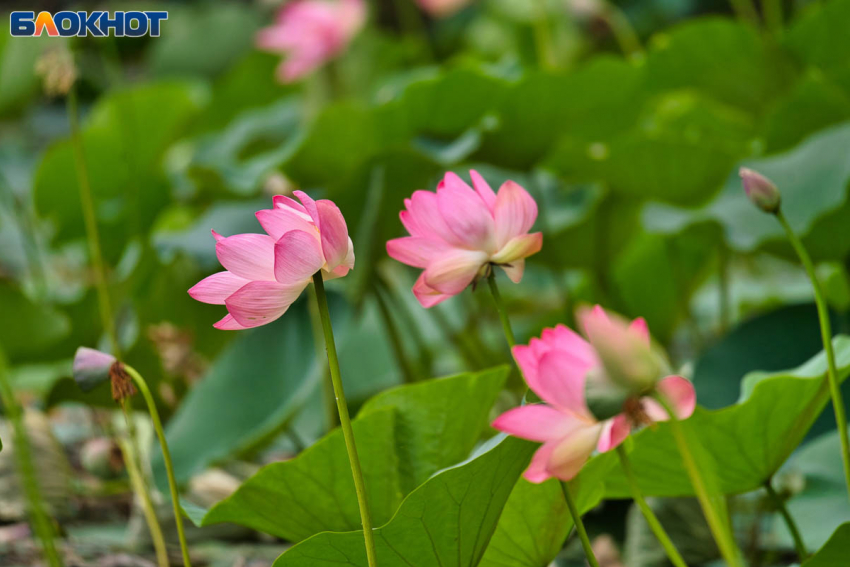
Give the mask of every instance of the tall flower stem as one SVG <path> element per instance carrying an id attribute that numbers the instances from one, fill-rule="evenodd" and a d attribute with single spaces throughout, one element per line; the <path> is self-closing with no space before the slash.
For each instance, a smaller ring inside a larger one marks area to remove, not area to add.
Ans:
<path id="1" fill-rule="evenodd" d="M 365 484 L 358 455 L 352 426 L 345 397 L 327 300 L 321 272 L 317 272 L 313 277 L 317 303 L 323 330 L 332 384 L 336 398 L 341 427 L 349 459 L 359 506 L 365 542 L 367 558 L 369 567 L 376 567 L 377 563 L 371 516 L 368 504 Z"/>
<path id="2" fill-rule="evenodd" d="M 55 544 L 55 530 L 51 519 L 47 512 L 35 471 L 32 452 L 23 419 L 23 414 L 11 387 L 6 370 L 5 358 L 0 352 L 0 397 L 6 412 L 6 416 L 10 422 L 14 431 L 15 455 L 20 478 L 28 504 L 28 511 L 34 532 L 40 541 L 45 559 L 50 567 L 62 567 L 63 563 Z"/>
<path id="3" fill-rule="evenodd" d="M 535 0 L 534 5 L 533 36 L 539 64 L 542 69 L 553 69 L 557 67 L 557 63 L 554 60 L 555 53 L 547 10 L 546 3 L 544 0 Z"/>
<path id="4" fill-rule="evenodd" d="M 720 330 L 724 333 L 729 329 L 731 317 L 731 297 L 729 275 L 730 252 L 725 244 L 721 244 L 718 256 L 718 279 L 719 301 L 719 314 Z"/>
<path id="5" fill-rule="evenodd" d="M 809 556 L 806 547 L 796 523 L 790 513 L 785 504 L 784 500 L 775 490 L 772 486 L 770 478 L 764 484 L 766 490 L 771 501 L 782 516 L 792 537 L 800 562 L 804 562 Z"/>
<path id="6" fill-rule="evenodd" d="M 783 6 L 782 0 L 762 0 L 762 10 L 766 26 L 771 33 L 778 35 L 782 33 L 783 25 Z"/>
<path id="7" fill-rule="evenodd" d="M 493 296 L 497 312 L 508 344 L 511 349 L 516 345 L 516 340 L 510 322 L 506 308 L 500 294 L 495 278 L 495 271 L 491 266 L 488 278 L 489 287 Z"/>
<path id="8" fill-rule="evenodd" d="M 329 430 L 334 428 L 339 425 L 339 417 L 337 409 L 334 391 L 332 383 L 326 378 L 327 370 L 323 368 L 321 372 L 322 396 L 322 403 L 326 418 L 326 424 Z M 309 288 L 310 300 L 308 306 L 311 323 L 311 327 L 317 360 L 321 360 L 323 350 L 321 346 L 324 339 L 323 336 L 322 324 L 318 307 L 315 288 Z"/>
<path id="9" fill-rule="evenodd" d="M 657 395 L 656 398 L 668 414 L 671 430 L 687 472 L 703 511 L 704 515 L 722 556 L 729 567 L 742 567 L 741 555 L 723 515 L 715 505 L 692 451 L 684 429 L 669 401 L 663 395 Z"/>
<path id="10" fill-rule="evenodd" d="M 120 358 L 119 348 L 106 281 L 104 263 L 100 244 L 94 203 L 79 124 L 76 91 L 73 87 L 69 92 L 67 98 L 67 108 L 72 144 L 77 173 L 80 197 L 88 244 L 92 262 L 99 305 L 99 310 L 103 328 L 110 343 L 112 353 L 116 358 Z"/>
<path id="11" fill-rule="evenodd" d="M 609 26 L 614 37 L 626 57 L 631 57 L 639 55 L 644 52 L 638 35 L 625 13 L 616 5 L 611 2 L 604 2 L 602 9 L 602 16 Z"/>
<path id="12" fill-rule="evenodd" d="M 184 567 L 191 567 L 185 535 L 177 485 L 173 469 L 173 464 L 159 414 L 150 391 L 144 379 L 135 369 L 128 365 L 123 366 L 132 379 L 136 387 L 141 393 L 147 406 L 157 437 L 160 443 L 168 480 L 177 531 L 178 538 L 181 549 Z"/>
<path id="13" fill-rule="evenodd" d="M 587 559 L 591 567 L 600 567 L 594 553 L 584 525 L 567 483 L 561 482 L 562 487 L 565 500 L 573 520 Z M 493 296 L 497 312 L 498 312 L 508 344 L 511 349 L 516 345 L 516 340 L 510 324 L 506 308 L 503 302 L 496 283 L 494 271 L 491 269 L 488 278 L 489 286 Z M 517 365 L 521 375 L 523 370 Z"/>
<path id="14" fill-rule="evenodd" d="M 850 495 L 850 437 L 848 437 L 848 430 L 845 407 L 838 379 L 838 373 L 832 341 L 832 333 L 828 310 L 822 289 L 816 274 L 814 265 L 802 242 L 791 227 L 781 210 L 776 210 L 776 217 L 786 233 L 787 237 L 798 256 L 811 282 L 818 314 L 823 345 L 828 367 L 827 376 L 836 422 L 838 429 L 844 467 L 846 485 Z"/>
<path id="15" fill-rule="evenodd" d="M 561 482 L 563 494 L 567 505 L 574 522 L 575 527 L 588 562 L 591 567 L 600 567 L 598 561 L 595 556 L 590 540 L 574 500 L 568 483 Z"/>
<path id="16" fill-rule="evenodd" d="M 414 368 L 408 357 L 401 339 L 399 330 L 393 318 L 386 300 L 380 287 L 375 285 L 373 290 L 377 305 L 388 337 L 396 359 L 406 383 L 411 383 L 418 380 L 418 373 Z"/>
<path id="17" fill-rule="evenodd" d="M 622 444 L 617 446 L 616 450 L 623 470 L 630 488 L 634 500 L 643 514 L 650 528 L 663 547 L 672 564 L 676 567 L 687 567 L 687 565 L 666 532 L 658 519 L 645 500 L 640 490 L 632 470 L 629 458 L 625 449 Z"/>
<path id="18" fill-rule="evenodd" d="M 758 13 L 752 1 L 750 0 L 730 0 L 731 7 L 737 18 L 744 22 L 757 26 L 759 25 L 759 18 Z"/>
<path id="19" fill-rule="evenodd" d="M 76 90 L 72 87 L 67 96 L 67 109 L 74 157 L 77 173 L 81 205 L 94 275 L 101 321 L 113 354 L 116 358 L 121 359 L 120 347 L 115 327 L 105 274 L 104 262 L 101 249 L 94 202 L 79 123 Z M 142 504 L 146 522 L 161 563 L 165 547 L 162 531 L 152 505 L 152 498 L 148 492 L 146 482 L 133 484 Z M 126 407 L 121 404 L 128 424 L 128 434 L 129 452 L 122 449 L 128 467 L 136 467 L 136 455 L 140 454 L 136 438 L 133 432 L 131 417 Z M 137 470 L 141 478 L 141 471 Z"/>
<path id="20" fill-rule="evenodd" d="M 136 431 L 132 416 L 132 406 L 128 397 L 120 402 L 126 425 L 126 438 L 117 437 L 118 445 L 122 452 L 126 469 L 132 488 L 139 498 L 143 516 L 148 527 L 157 560 L 158 567 L 169 567 L 170 563 L 163 533 L 156 514 L 156 510 L 148 489 L 146 480 L 141 471 L 136 448 L 138 447 Z"/>

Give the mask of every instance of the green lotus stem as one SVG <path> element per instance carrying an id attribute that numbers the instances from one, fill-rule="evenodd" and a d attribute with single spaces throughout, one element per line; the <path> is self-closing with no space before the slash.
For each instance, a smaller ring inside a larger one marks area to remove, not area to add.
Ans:
<path id="1" fill-rule="evenodd" d="M 74 158 L 77 171 L 81 205 L 83 213 L 86 235 L 94 273 L 99 306 L 99 312 L 103 328 L 109 341 L 113 356 L 121 358 L 120 347 L 117 337 L 106 280 L 104 262 L 101 249 L 94 202 L 79 123 L 76 90 L 72 87 L 67 96 L 67 107 Z M 143 492 L 137 492 L 141 502 L 150 533 L 162 565 L 165 546 L 161 528 L 158 522 L 146 484 L 133 484 L 134 490 L 141 488 Z M 128 424 L 129 442 L 129 453 L 122 449 L 128 467 L 137 467 L 134 455 L 140 454 L 130 416 L 122 404 Z M 144 479 L 138 469 L 139 478 Z"/>
<path id="2" fill-rule="evenodd" d="M 783 11 L 782 0 L 762 0 L 762 10 L 766 26 L 773 34 L 778 34 L 782 32 L 783 26 Z"/>
<path id="3" fill-rule="evenodd" d="M 740 552 L 728 527 L 723 515 L 717 509 L 707 488 L 700 469 L 692 452 L 683 427 L 670 403 L 664 396 L 656 394 L 655 397 L 669 415 L 669 423 L 684 465 L 713 536 L 723 558 L 729 567 L 743 567 Z"/>
<path id="4" fill-rule="evenodd" d="M 489 274 L 487 278 L 490 289 L 493 296 L 497 312 L 508 344 L 511 349 L 516 345 L 516 341 L 505 306 L 500 294 L 495 278 L 495 271 L 491 265 Z"/>
<path id="5" fill-rule="evenodd" d="M 177 531 L 178 538 L 181 549 L 184 567 L 191 567 L 191 564 L 185 537 L 182 515 L 179 500 L 179 493 L 173 469 L 172 460 L 158 411 L 150 391 L 144 379 L 134 368 L 125 364 L 124 368 L 132 379 L 136 387 L 141 393 L 147 406 L 157 437 L 160 443 L 168 480 Z"/>
<path id="6" fill-rule="evenodd" d="M 408 358 L 401 340 L 399 331 L 380 288 L 376 285 L 373 290 L 379 310 L 382 319 L 396 359 L 401 369 L 405 383 L 411 383 L 417 381 L 417 373 L 414 369 Z"/>
<path id="7" fill-rule="evenodd" d="M 415 3 L 408 0 L 393 0 L 393 6 L 400 24 L 405 33 L 415 36 L 420 36 L 427 50 L 427 56 L 432 62 L 436 60 L 436 50 L 433 39 L 429 33 L 426 23 L 423 18 L 422 14 Z"/>
<path id="8" fill-rule="evenodd" d="M 678 551 L 654 513 L 647 503 L 640 490 L 632 470 L 629 458 L 625 449 L 622 444 L 617 446 L 616 450 L 624 473 L 631 490 L 633 499 L 636 503 L 643 514 L 650 528 L 665 550 L 668 557 L 675 567 L 687 567 L 686 563 Z"/>
<path id="9" fill-rule="evenodd" d="M 731 7 L 737 18 L 746 23 L 749 23 L 757 27 L 759 23 L 759 18 L 757 10 L 751 0 L 730 0 Z"/>
<path id="10" fill-rule="evenodd" d="M 132 405 L 129 397 L 120 402 L 121 407 L 127 429 L 127 436 L 126 440 L 119 438 L 117 440 L 123 455 L 125 464 L 132 488 L 139 497 L 143 515 L 149 530 L 158 565 L 162 567 L 170 567 L 170 563 L 164 537 L 149 490 L 137 459 L 138 455 L 135 450 L 138 445 L 135 427 L 132 416 Z"/>
<path id="11" fill-rule="evenodd" d="M 561 482 L 562 491 L 567 505 L 574 522 L 575 527 L 588 562 L 591 567 L 600 567 L 598 561 L 595 556 L 590 540 L 570 490 L 569 483 L 565 482 Z"/>
<path id="12" fill-rule="evenodd" d="M 554 57 L 554 50 L 551 31 L 548 20 L 545 0 L 535 0 L 534 5 L 535 14 L 533 24 L 533 36 L 539 64 L 542 69 L 553 69 L 557 67 Z"/>
<path id="13" fill-rule="evenodd" d="M 719 312 L 720 328 L 722 333 L 726 332 L 730 325 L 730 318 L 731 300 L 729 274 L 729 268 L 730 252 L 725 244 L 721 244 L 718 257 L 718 264 Z"/>
<path id="14" fill-rule="evenodd" d="M 44 557 L 50 567 L 62 567 L 63 563 L 55 544 L 55 531 L 53 523 L 46 510 L 38 480 L 36 476 L 32 453 L 23 419 L 22 412 L 10 384 L 6 369 L 5 357 L 0 352 L 0 395 L 8 418 L 14 430 L 15 454 L 18 470 L 28 504 L 28 510 L 33 529 L 41 544 Z"/>
<path id="15" fill-rule="evenodd" d="M 611 2 L 604 2 L 602 9 L 602 16 L 608 24 L 615 39 L 623 52 L 625 56 L 635 56 L 641 54 L 643 50 L 639 37 L 623 11 L 617 6 Z"/>
<path id="16" fill-rule="evenodd" d="M 838 377 L 838 373 L 832 341 L 832 333 L 827 304 L 812 261 L 802 242 L 793 230 L 781 210 L 777 210 L 775 214 L 786 233 L 787 237 L 798 256 L 811 282 L 818 314 L 823 345 L 828 367 L 827 376 L 841 447 L 845 476 L 845 480 L 850 496 L 850 438 L 848 438 L 848 429 L 845 408 Z"/>
<path id="17" fill-rule="evenodd" d="M 468 364 L 476 368 L 482 368 L 487 366 L 487 358 L 485 354 L 481 352 L 475 340 L 470 338 L 468 334 L 456 331 L 442 312 L 439 307 L 435 306 L 428 310 L 437 325 L 443 333 L 458 350 L 460 354 Z"/>
<path id="18" fill-rule="evenodd" d="M 403 300 L 399 299 L 398 295 L 382 275 L 377 274 L 375 281 L 379 292 L 383 292 L 385 298 L 388 302 L 394 313 L 400 318 L 402 328 L 408 329 L 412 338 L 416 345 L 419 356 L 420 363 L 426 367 L 426 376 L 430 371 L 431 363 L 433 356 L 427 343 L 424 338 L 421 327 Z M 436 310 L 431 311 L 436 314 Z"/>
<path id="19" fill-rule="evenodd" d="M 344 392 L 340 369 L 325 290 L 321 270 L 313 276 L 317 303 L 323 330 L 331 379 L 336 399 L 340 422 L 352 472 L 360 513 L 364 536 L 367 558 L 369 567 L 376 567 L 377 563 L 371 515 L 367 499 L 366 488 L 356 447 L 355 440 Z"/>
<path id="20" fill-rule="evenodd" d="M 587 559 L 591 567 L 600 567 L 594 553 L 584 525 L 567 483 L 561 482 L 564 497 L 572 517 L 583 548 Z M 494 271 L 491 269 L 488 279 L 489 286 L 493 296 L 497 311 L 501 320 L 506 339 L 511 349 L 517 344 L 510 323 L 505 306 L 500 295 L 495 279 Z M 521 376 L 523 370 L 517 365 Z"/>
<path id="21" fill-rule="evenodd" d="M 809 556 L 801 535 L 799 530 L 785 503 L 784 499 L 778 494 L 772 486 L 770 478 L 764 484 L 769 497 L 773 504 L 781 514 L 792 537 L 800 562 L 805 561 Z"/>
<path id="22" fill-rule="evenodd" d="M 113 355 L 120 360 L 120 353 L 106 281 L 103 257 L 99 241 L 99 236 L 94 203 L 79 124 L 76 90 L 72 87 L 67 96 L 67 109 L 70 127 L 71 138 L 78 179 L 80 198 L 91 259 L 93 266 L 101 319 L 104 331 L 107 335 Z"/>
<path id="23" fill-rule="evenodd" d="M 322 391 L 322 403 L 326 418 L 326 423 L 329 430 L 334 428 L 339 425 L 339 417 L 336 405 L 335 395 L 331 381 L 326 379 L 325 375 L 327 371 L 323 368 L 321 377 Z M 317 360 L 321 360 L 323 350 L 321 346 L 324 340 L 321 319 L 318 307 L 318 302 L 316 295 L 315 288 L 310 288 L 309 292 L 311 299 L 308 304 L 308 309 L 310 317 L 314 345 Z"/>

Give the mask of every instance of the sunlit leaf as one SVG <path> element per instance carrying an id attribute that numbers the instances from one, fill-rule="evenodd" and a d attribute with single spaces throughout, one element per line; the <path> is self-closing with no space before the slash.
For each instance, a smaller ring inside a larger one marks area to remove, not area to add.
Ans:
<path id="1" fill-rule="evenodd" d="M 449 564 L 459 567 L 473 567 L 478 565 L 493 534 L 503 507 L 516 481 L 530 459 L 535 445 L 513 438 L 495 438 L 478 455 L 462 464 L 436 474 L 407 497 L 391 521 L 374 530 L 378 564 L 387 567 L 436 567 Z M 300 543 L 279 557 L 275 563 L 276 567 L 332 567 L 341 563 L 359 567 L 368 566 L 362 532 L 322 533 Z"/>

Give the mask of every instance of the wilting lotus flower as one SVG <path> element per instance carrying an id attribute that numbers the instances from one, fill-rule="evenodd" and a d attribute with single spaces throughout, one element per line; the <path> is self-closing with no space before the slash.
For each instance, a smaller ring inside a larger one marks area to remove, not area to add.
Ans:
<path id="1" fill-rule="evenodd" d="M 274 196 L 274 209 L 262 210 L 255 213 L 266 234 L 238 234 L 227 238 L 214 233 L 217 257 L 226 270 L 207 277 L 189 290 L 189 294 L 198 301 L 227 306 L 228 314 L 214 325 L 218 329 L 235 330 L 265 325 L 279 318 L 298 297 L 311 280 L 312 276 L 321 269 L 324 280 L 345 276 L 354 265 L 354 252 L 345 221 L 337 206 L 329 200 L 314 200 L 301 191 L 294 191 L 301 204 L 286 196 Z"/>
<path id="2" fill-rule="evenodd" d="M 89 391 L 101 383 L 109 379 L 110 375 L 110 370 L 117 360 L 114 356 L 97 350 L 86 347 L 79 347 L 75 354 L 72 370 L 74 378 L 83 391 Z"/>
<path id="3" fill-rule="evenodd" d="M 514 347 L 513 352 L 528 385 L 545 403 L 525 405 L 508 411 L 495 420 L 493 427 L 517 437 L 543 443 L 536 453 L 524 475 L 530 482 L 539 483 L 553 477 L 566 481 L 574 478 L 594 451 L 609 451 L 621 443 L 635 426 L 666 420 L 669 416 L 657 401 L 649 397 L 629 398 L 620 413 L 609 419 L 599 420 L 589 410 L 586 400 L 586 383 L 590 375 L 604 370 L 599 354 L 589 342 L 562 324 L 552 329 L 544 330 L 540 339 L 532 339 L 528 346 L 521 345 Z M 655 390 L 669 400 L 680 420 L 689 417 L 695 408 L 695 393 L 691 383 L 681 376 L 668 376 L 655 383 Z M 641 335 L 648 346 L 649 338 L 644 320 L 639 319 L 632 323 L 632 330 Z M 588 317 L 607 317 L 599 307 Z"/>
<path id="4" fill-rule="evenodd" d="M 486 275 L 492 265 L 499 265 L 513 282 L 519 282 L 523 275 L 525 258 L 539 251 L 542 245 L 542 233 L 528 233 L 535 221 L 538 211 L 535 201 L 523 188 L 513 181 L 504 182 L 497 195 L 475 170 L 470 172 L 474 190 L 455 174 L 448 172 L 439 184 L 436 193 L 422 190 L 416 191 L 405 202 L 406 209 L 399 215 L 410 236 L 387 241 L 387 253 L 396 260 L 424 270 L 413 287 L 413 292 L 423 307 L 431 307 L 459 293 L 479 277 Z"/>
<path id="5" fill-rule="evenodd" d="M 276 24 L 258 31 L 256 41 L 258 48 L 269 52 L 285 54 L 286 58 L 278 68 L 277 73 L 280 80 L 286 83 L 299 79 L 341 53 L 364 25 L 366 18 L 366 6 L 363 0 L 297 0 L 285 5 L 278 14 Z"/>
<path id="6" fill-rule="evenodd" d="M 417 2 L 421 8 L 433 16 L 438 18 L 447 17 L 457 12 L 471 2 L 471 0 L 417 0 Z"/>

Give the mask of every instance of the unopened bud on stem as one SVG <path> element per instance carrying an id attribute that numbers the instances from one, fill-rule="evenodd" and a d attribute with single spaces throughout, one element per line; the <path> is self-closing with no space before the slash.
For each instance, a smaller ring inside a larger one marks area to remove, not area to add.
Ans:
<path id="1" fill-rule="evenodd" d="M 768 213 L 775 214 L 779 211 L 781 200 L 781 196 L 779 191 L 775 184 L 769 179 L 763 175 L 750 169 L 742 167 L 739 172 L 746 194 L 750 201 L 763 211 Z"/>

